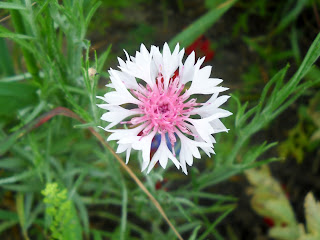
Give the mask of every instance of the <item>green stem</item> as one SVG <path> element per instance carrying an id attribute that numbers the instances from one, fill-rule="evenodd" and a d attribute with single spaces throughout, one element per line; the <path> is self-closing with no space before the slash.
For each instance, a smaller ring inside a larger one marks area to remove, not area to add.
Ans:
<path id="1" fill-rule="evenodd" d="M 244 135 L 240 136 L 239 137 L 236 142 L 236 143 L 233 148 L 231 153 L 229 155 L 225 163 L 227 164 L 225 165 L 232 164 L 233 164 L 236 158 L 236 157 L 238 154 L 243 145 L 250 136 L 249 133 L 248 135 Z"/>

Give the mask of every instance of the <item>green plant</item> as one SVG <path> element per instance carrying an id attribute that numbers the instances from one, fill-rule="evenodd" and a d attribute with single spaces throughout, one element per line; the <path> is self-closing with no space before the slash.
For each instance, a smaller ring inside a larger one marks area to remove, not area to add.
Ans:
<path id="1" fill-rule="evenodd" d="M 58 184 L 56 183 L 48 183 L 45 189 L 41 192 L 44 196 L 44 202 L 46 205 L 46 216 L 48 220 L 48 224 L 51 232 L 51 239 L 63 240 L 82 239 L 82 233 L 80 224 L 74 207 L 72 201 L 68 199 L 67 193 L 67 189 L 59 189 Z"/>
<path id="2" fill-rule="evenodd" d="M 307 106 L 303 105 L 299 107 L 299 119 L 297 124 L 292 128 L 288 132 L 288 137 L 284 141 L 279 144 L 278 149 L 279 155 L 284 159 L 290 156 L 292 156 L 296 159 L 298 163 L 302 163 L 305 158 L 306 153 L 314 152 L 317 149 L 320 138 L 320 132 L 319 128 L 320 126 L 319 117 L 319 113 L 320 109 L 318 108 L 319 104 L 319 94 L 315 94 L 310 100 Z"/>

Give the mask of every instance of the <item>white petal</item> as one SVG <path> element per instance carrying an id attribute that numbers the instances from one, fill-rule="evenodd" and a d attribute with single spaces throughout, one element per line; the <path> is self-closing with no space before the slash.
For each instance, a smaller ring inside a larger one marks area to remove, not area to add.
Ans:
<path id="1" fill-rule="evenodd" d="M 211 120 L 210 124 L 214 130 L 214 133 L 224 132 L 228 132 L 229 128 L 228 130 L 224 125 L 219 119 L 216 119 L 212 121 Z"/>
<path id="2" fill-rule="evenodd" d="M 171 67 L 174 63 L 171 59 L 171 53 L 169 47 L 167 43 L 165 43 L 163 47 L 163 72 L 162 70 L 164 80 L 164 84 L 165 90 L 168 86 L 170 77 Z"/>
<path id="3" fill-rule="evenodd" d="M 180 64 L 179 73 L 181 84 L 185 84 L 193 79 L 194 75 L 194 69 L 195 57 L 195 53 L 193 50 L 192 52 L 187 58 L 185 62 L 184 66 L 181 66 Z"/>
<path id="4" fill-rule="evenodd" d="M 120 105 L 124 104 L 129 103 L 139 104 L 140 102 L 140 101 L 133 97 L 129 97 L 123 94 L 119 93 L 115 91 L 104 94 L 104 97 L 97 97 L 99 98 L 110 104 L 115 105 Z"/>
<path id="5" fill-rule="evenodd" d="M 163 68 L 163 61 L 162 54 L 160 52 L 159 48 L 154 46 L 151 46 L 151 50 L 153 58 L 154 63 L 155 63 L 156 68 L 158 72 L 162 72 Z"/>
<path id="6" fill-rule="evenodd" d="M 183 55 L 184 57 L 185 50 L 183 47 L 182 49 L 179 53 L 179 57 L 178 55 L 179 59 L 179 64 L 182 63 Z"/>
<path id="7" fill-rule="evenodd" d="M 190 119 L 190 117 L 187 121 L 191 123 L 196 129 L 200 136 L 205 142 L 210 143 L 210 138 L 209 136 L 215 132 L 214 128 L 211 126 L 210 122 L 214 120 L 232 115 L 232 113 L 228 111 L 221 109 L 217 109 L 215 113 L 212 115 L 208 117 L 201 119 Z"/>
<path id="8" fill-rule="evenodd" d="M 227 101 L 230 97 L 231 96 L 224 95 L 222 96 L 221 96 L 218 98 L 216 100 L 212 105 L 215 107 L 219 107 Z"/>
<path id="9" fill-rule="evenodd" d="M 111 83 L 104 85 L 109 88 L 115 88 L 113 84 Z"/>
<path id="10" fill-rule="evenodd" d="M 113 130 L 105 129 L 106 131 L 111 132 L 113 133 L 108 137 L 107 141 L 117 140 L 126 139 L 133 136 L 137 136 L 142 130 L 145 126 L 146 125 L 142 125 L 135 128 L 129 129 L 123 129 Z"/>
<path id="11" fill-rule="evenodd" d="M 206 143 L 206 146 L 198 146 L 200 147 L 204 150 L 207 155 L 210 156 L 209 152 L 210 153 L 214 153 L 213 148 L 213 143 L 217 143 L 216 142 L 213 136 L 209 134 L 210 142 Z M 195 127 L 193 125 L 189 124 L 186 123 L 186 127 L 188 127 L 191 131 L 195 137 L 194 136 L 194 141 L 200 142 L 204 142 L 204 138 L 203 140 L 200 135 L 197 131 Z"/>
<path id="12" fill-rule="evenodd" d="M 126 164 L 128 164 L 130 156 L 131 150 L 131 148 L 128 148 L 126 154 Z"/>
<path id="13" fill-rule="evenodd" d="M 107 121 L 108 122 L 112 122 L 105 128 L 107 129 L 111 128 L 116 125 L 121 121 L 126 118 L 130 116 L 135 115 L 139 113 L 136 109 L 128 110 L 119 106 L 112 106 L 108 105 L 110 106 L 105 106 L 109 112 L 103 114 L 101 118 L 101 120 Z"/>
<path id="14" fill-rule="evenodd" d="M 117 149 L 116 153 L 121 153 L 125 151 L 126 151 L 126 164 L 128 164 L 130 156 L 131 150 L 131 144 L 119 144 Z"/>
<path id="15" fill-rule="evenodd" d="M 126 56 L 128 62 L 129 60 L 130 62 L 130 58 L 129 55 L 126 50 L 123 50 Z"/>
<path id="16" fill-rule="evenodd" d="M 181 147 L 179 156 L 180 160 L 180 164 L 185 174 L 187 174 L 186 162 L 190 167 L 193 163 L 193 157 L 197 158 L 201 158 L 200 151 L 199 153 L 198 147 L 205 148 L 206 150 L 209 146 L 210 148 L 210 144 L 204 142 L 200 142 L 192 140 L 183 135 L 181 132 L 178 131 L 176 132 L 181 142 Z"/>
<path id="17" fill-rule="evenodd" d="M 120 58 L 118 56 L 117 60 L 118 58 L 119 66 L 122 67 L 126 67 L 126 63 Z"/>
<path id="18" fill-rule="evenodd" d="M 142 55 L 146 58 L 150 57 L 149 56 L 149 53 L 147 49 L 144 44 L 141 44 L 140 47 L 140 51 Z"/>
<path id="19" fill-rule="evenodd" d="M 195 71 L 194 77 L 192 81 L 191 85 L 187 92 L 189 95 L 196 94 L 210 94 L 227 90 L 228 88 L 221 87 L 217 87 L 217 85 L 221 83 L 223 81 L 221 79 L 213 78 L 209 78 L 210 76 L 212 67 L 211 66 L 207 66 L 203 68 Z"/>
<path id="20" fill-rule="evenodd" d="M 193 125 L 200 136 L 205 142 L 210 143 L 210 137 L 209 137 L 214 131 L 209 122 L 207 119 L 188 119 L 188 123 L 189 122 Z"/>
<path id="21" fill-rule="evenodd" d="M 152 54 L 150 54 L 143 44 L 140 46 L 141 52 L 136 52 L 136 54 L 135 58 L 131 56 L 131 61 L 127 61 L 125 67 L 120 65 L 120 69 L 124 72 L 136 78 L 142 79 L 144 81 L 150 86 L 152 87 L 154 85 L 155 81 L 156 80 L 152 78 Z"/>
<path id="22" fill-rule="evenodd" d="M 130 147 L 132 146 L 129 144 L 119 144 L 117 148 L 116 153 L 121 153 L 127 150 L 129 146 Z"/>
<path id="23" fill-rule="evenodd" d="M 135 78 L 135 77 L 132 76 L 124 72 L 116 70 L 113 70 L 121 80 L 124 84 L 127 89 L 131 89 L 140 90 L 140 87 L 137 82 Z"/>
<path id="24" fill-rule="evenodd" d="M 208 117 L 214 114 L 221 105 L 227 101 L 230 96 L 224 95 L 217 98 L 218 93 L 215 93 L 202 107 L 196 108 L 195 108 L 189 113 L 192 115 L 198 114 L 199 115 L 203 118 Z"/>
<path id="25" fill-rule="evenodd" d="M 132 144 L 132 148 L 137 150 L 141 150 L 142 152 L 143 163 L 142 164 L 142 171 L 144 171 L 147 167 L 150 162 L 150 156 L 151 144 L 152 140 L 156 133 L 156 131 L 154 131 L 149 134 L 149 135 L 143 137 L 138 141 L 137 141 Z"/>
<path id="26" fill-rule="evenodd" d="M 164 81 L 164 85 L 165 89 L 168 87 L 169 81 L 172 76 L 178 67 L 179 65 L 179 57 L 180 59 L 179 50 L 179 44 L 176 45 L 175 49 L 171 55 L 170 49 L 167 43 L 165 43 L 163 47 L 163 72 L 162 70 Z"/>
<path id="27" fill-rule="evenodd" d="M 167 163 L 169 157 L 179 170 L 180 166 L 180 165 L 177 159 L 176 158 L 168 148 L 166 141 L 165 135 L 163 133 L 161 136 L 161 140 L 160 144 L 151 161 L 148 168 L 148 172 L 146 173 L 149 173 L 157 162 L 159 161 L 160 164 L 165 170 Z"/>
<path id="28" fill-rule="evenodd" d="M 110 78 L 116 90 L 116 92 L 110 92 L 106 94 L 105 93 L 104 100 L 111 104 L 115 104 L 120 105 L 126 103 L 133 103 L 138 104 L 141 102 L 140 101 L 133 97 L 129 92 L 124 84 L 119 77 L 117 71 L 111 69 L 110 71 L 109 69 L 110 77 Z M 117 99 L 112 99 L 112 98 L 116 98 Z"/>

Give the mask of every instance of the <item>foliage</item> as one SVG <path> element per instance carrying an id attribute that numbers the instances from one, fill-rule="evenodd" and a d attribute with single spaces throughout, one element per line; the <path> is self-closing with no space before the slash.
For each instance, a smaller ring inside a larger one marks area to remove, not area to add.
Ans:
<path id="1" fill-rule="evenodd" d="M 78 218 L 71 200 L 68 200 L 67 193 L 67 189 L 60 190 L 57 183 L 48 183 L 45 189 L 41 192 L 44 196 L 44 202 L 46 205 L 46 215 L 48 216 L 50 229 L 52 233 L 51 237 L 52 239 L 63 240 L 82 239 L 81 234 L 81 227 L 79 223 Z"/>
<path id="2" fill-rule="evenodd" d="M 308 193 L 304 201 L 305 211 L 306 227 L 305 227 L 297 222 L 294 212 L 287 195 L 283 188 L 277 180 L 273 178 L 267 166 L 264 166 L 259 169 L 251 169 L 246 171 L 245 173 L 249 181 L 252 186 L 250 191 L 252 195 L 251 204 L 252 208 L 261 216 L 271 219 L 274 224 L 269 231 L 269 236 L 277 240 L 315 240 L 320 238 L 320 202 L 316 202 L 312 193 Z"/>
<path id="3" fill-rule="evenodd" d="M 242 99 L 246 99 L 254 93 L 256 88 L 261 88 L 265 84 L 266 80 L 278 72 L 279 66 L 286 64 L 288 62 L 293 62 L 298 65 L 301 64 L 301 45 L 299 44 L 305 37 L 305 30 L 298 25 L 302 24 L 307 25 L 308 21 L 305 16 L 312 13 L 312 7 L 314 10 L 318 1 L 306 0 L 295 0 L 276 2 L 263 0 L 259 1 L 240 1 L 238 7 L 244 11 L 238 15 L 234 25 L 232 26 L 233 36 L 240 39 L 245 42 L 245 45 L 249 47 L 257 56 L 255 63 L 249 65 L 247 70 L 242 75 L 242 79 L 248 83 L 245 94 L 242 94 Z M 258 27 L 250 22 L 261 22 L 264 28 Z"/>
<path id="4" fill-rule="evenodd" d="M 278 149 L 279 154 L 284 160 L 289 156 L 293 156 L 297 161 L 298 163 L 302 163 L 305 158 L 306 153 L 309 153 L 317 149 L 320 138 L 320 124 L 319 119 L 320 109 L 318 108 L 319 104 L 319 94 L 315 94 L 313 98 L 311 98 L 309 103 L 307 106 L 303 105 L 299 107 L 299 116 L 298 123 L 292 128 L 288 131 L 288 135 L 287 139 L 279 144 Z"/>
<path id="5" fill-rule="evenodd" d="M 139 4 L 131 1 L 107 1 L 101 2 L 84 0 L 78 1 L 68 0 L 58 1 L 38 0 L 35 5 L 30 1 L 14 0 L 0 3 L 0 7 L 11 15 L 0 27 L 0 181 L 1 212 L 0 235 L 6 235 L 19 224 L 24 239 L 44 239 L 48 238 L 67 239 L 175 239 L 174 233 L 166 227 L 164 219 L 141 189 L 118 164 L 109 150 L 103 147 L 92 134 L 92 128 L 97 132 L 101 114 L 96 107 L 96 95 L 102 95 L 109 88 L 100 88 L 99 80 L 106 83 L 108 76 L 106 62 L 110 55 L 111 45 L 103 52 L 95 53 L 86 37 L 88 28 L 93 30 L 100 27 L 99 14 L 94 15 L 100 5 L 111 8 L 110 4 L 121 4 L 112 8 L 130 10 Z M 273 68 L 265 79 L 266 84 L 257 103 L 242 103 L 242 97 L 234 93 L 229 107 L 234 113 L 234 118 L 225 124 L 232 129 L 216 147 L 217 154 L 211 159 L 204 157 L 192 168 L 189 176 L 185 177 L 176 171 L 157 169 L 148 175 L 140 173 L 138 163 L 130 162 L 130 168 L 143 183 L 147 190 L 160 204 L 180 234 L 190 239 L 224 238 L 217 227 L 238 206 L 236 197 L 220 194 L 216 189 L 216 184 L 246 169 L 275 160 L 276 157 L 265 159 L 262 154 L 276 144 L 251 142 L 254 135 L 265 128 L 309 89 L 319 84 L 319 74 L 313 66 L 320 54 L 320 35 L 318 35 L 304 58 L 300 60 L 298 51 L 279 51 L 283 48 L 274 48 L 270 51 L 257 39 L 243 38 L 246 46 L 255 50 L 262 59 L 267 59 L 266 69 Z M 170 42 L 171 46 L 180 41 L 185 47 L 206 32 L 234 6 L 245 1 L 220 1 L 211 1 L 210 10 L 179 33 Z M 139 24 L 131 31 L 127 31 L 131 49 L 137 49 L 136 42 L 148 38 L 155 33 L 150 24 Z M 288 66 L 279 71 L 277 59 L 286 61 L 293 56 L 299 60 L 296 73 L 285 78 Z M 278 34 L 296 19 L 297 14 L 288 14 L 290 19 L 284 18 L 281 28 L 272 34 Z M 248 79 L 258 79 L 260 65 L 252 65 L 253 69 L 244 76 Z M 67 108 L 77 114 L 70 117 L 61 107 Z M 97 69 L 98 75 L 90 75 L 89 68 Z M 256 3 L 255 7 L 262 13 L 265 7 Z M 298 38 L 293 34 L 293 46 L 297 45 Z M 316 115 L 310 115 L 318 127 Z M 135 155 L 131 157 L 140 160 L 141 156 Z M 110 24 L 117 17 L 111 16 Z M 90 25 L 93 15 L 96 20 Z M 285 13 L 291 13 L 287 7 Z M 140 35 L 134 35 L 138 29 Z M 159 190 L 158 183 L 163 183 Z M 312 138 L 318 138 L 316 133 Z"/>

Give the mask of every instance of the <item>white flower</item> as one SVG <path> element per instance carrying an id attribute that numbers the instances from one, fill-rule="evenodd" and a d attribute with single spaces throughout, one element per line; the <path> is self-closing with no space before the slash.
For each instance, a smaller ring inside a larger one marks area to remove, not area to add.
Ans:
<path id="1" fill-rule="evenodd" d="M 217 85 L 223 80 L 215 78 L 210 78 L 211 66 L 200 68 L 205 58 L 196 60 L 194 51 L 188 57 L 183 65 L 182 61 L 184 50 L 179 51 L 179 44 L 177 44 L 172 54 L 166 42 L 161 53 L 158 47 L 152 46 L 150 53 L 143 44 L 134 57 L 130 57 L 126 52 L 127 61 L 118 58 L 120 70 L 109 69 L 111 84 L 106 85 L 115 89 L 109 92 L 102 97 L 98 97 L 107 103 L 97 105 L 108 111 L 102 115 L 101 119 L 110 123 L 104 130 L 112 133 L 107 141 L 116 140 L 118 144 L 117 153 L 126 152 L 126 160 L 127 164 L 132 149 L 141 150 L 143 158 L 142 171 L 148 168 L 148 174 L 157 162 L 165 169 L 169 158 L 175 164 L 178 169 L 181 167 L 184 173 L 188 174 L 186 165 L 192 166 L 194 157 L 201 158 L 199 147 L 209 156 L 213 152 L 213 144 L 215 140 L 212 134 L 228 130 L 219 119 L 233 114 L 219 107 L 230 97 L 225 95 L 218 97 L 219 93 L 228 89 Z M 156 134 L 161 134 L 161 143 L 150 160 L 151 144 Z M 195 94 L 212 95 L 206 103 L 199 103 L 196 98 L 191 98 Z M 181 144 L 180 153 L 176 156 L 174 146 L 178 140 Z M 116 129 L 111 128 L 125 123 L 128 128 Z M 171 146 L 170 151 L 167 145 Z"/>

